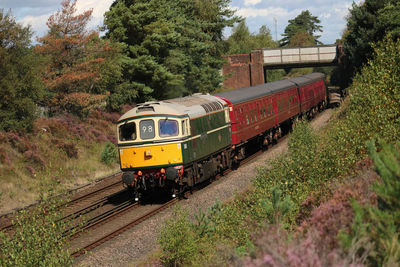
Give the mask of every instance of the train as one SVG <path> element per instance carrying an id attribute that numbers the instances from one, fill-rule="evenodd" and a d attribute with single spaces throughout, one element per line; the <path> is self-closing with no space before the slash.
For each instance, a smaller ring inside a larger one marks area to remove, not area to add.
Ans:
<path id="1" fill-rule="evenodd" d="M 159 101 L 146 102 L 138 105 L 121 116 L 117 123 L 118 147 L 123 184 L 130 190 L 136 202 L 147 194 L 163 191 L 175 197 L 203 182 L 223 173 L 227 168 L 236 168 L 249 149 L 259 146 L 266 148 L 277 141 L 282 134 L 282 129 L 289 127 L 299 117 L 311 117 L 328 105 L 328 91 L 323 73 L 312 73 L 306 75 L 234 90 L 216 93 L 211 95 L 198 93 L 189 96 Z"/>

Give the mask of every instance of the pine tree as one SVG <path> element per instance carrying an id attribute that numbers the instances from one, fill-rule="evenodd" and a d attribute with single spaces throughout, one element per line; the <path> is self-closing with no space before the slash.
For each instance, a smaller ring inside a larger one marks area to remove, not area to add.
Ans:
<path id="1" fill-rule="evenodd" d="M 105 99 L 106 88 L 103 86 L 113 79 L 118 79 L 120 75 L 122 62 L 119 62 L 118 48 L 108 41 L 100 40 L 98 32 L 86 30 L 87 25 L 91 18 L 92 10 L 85 11 L 81 14 L 76 14 L 76 0 L 65 0 L 61 3 L 62 9 L 58 11 L 48 19 L 47 25 L 49 29 L 47 35 L 37 39 L 41 43 L 35 46 L 35 52 L 48 58 L 47 70 L 42 78 L 50 94 L 46 104 L 55 110 L 59 109 L 68 111 L 80 116 L 87 116 L 91 105 L 98 104 Z"/>
<path id="2" fill-rule="evenodd" d="M 289 45 L 293 37 L 300 31 L 306 33 L 313 38 L 312 44 L 322 44 L 318 39 L 321 35 L 314 35 L 318 32 L 322 32 L 322 26 L 318 24 L 322 21 L 320 21 L 317 16 L 313 16 L 307 9 L 293 19 L 288 21 L 290 23 L 286 27 L 283 35 L 284 37 L 280 42 L 280 46 L 285 46 Z M 304 44 L 308 44 L 310 40 L 306 40 L 308 42 Z"/>
<path id="3" fill-rule="evenodd" d="M 220 43 L 222 39 L 222 29 L 233 24 L 236 19 L 228 7 L 229 0 L 209 0 L 205 1 L 193 0 L 143 0 L 133 1 L 116 0 L 105 16 L 106 36 L 126 45 L 126 53 L 129 59 L 124 70 L 124 78 L 127 82 L 124 92 L 116 92 L 121 103 L 134 102 L 141 102 L 152 99 L 162 99 L 186 95 L 197 92 L 210 92 L 219 86 L 221 79 L 219 71 L 223 63 L 221 56 L 222 50 Z"/>

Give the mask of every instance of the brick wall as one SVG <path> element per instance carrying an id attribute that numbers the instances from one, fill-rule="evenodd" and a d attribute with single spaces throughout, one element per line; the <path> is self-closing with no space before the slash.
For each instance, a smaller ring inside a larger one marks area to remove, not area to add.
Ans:
<path id="1" fill-rule="evenodd" d="M 259 84 L 264 83 L 263 64 L 263 56 L 262 51 L 258 50 L 251 53 L 252 54 L 247 54 L 225 55 L 224 57 L 227 62 L 224 66 L 222 72 L 226 79 L 223 84 L 225 88 L 235 89 L 252 86 Z"/>

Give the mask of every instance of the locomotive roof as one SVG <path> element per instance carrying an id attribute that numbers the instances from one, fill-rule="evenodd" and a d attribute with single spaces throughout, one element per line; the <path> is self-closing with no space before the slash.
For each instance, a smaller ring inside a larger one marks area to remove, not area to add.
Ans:
<path id="1" fill-rule="evenodd" d="M 121 116 L 118 122 L 131 118 L 139 116 L 154 115 L 162 115 L 164 114 L 178 116 L 183 116 L 187 114 L 190 118 L 193 118 L 203 116 L 211 112 L 219 110 L 223 110 L 223 106 L 226 105 L 226 102 L 214 96 L 207 94 L 193 94 L 195 95 L 178 98 L 159 101 L 146 102 L 138 105 Z"/>
<path id="2" fill-rule="evenodd" d="M 242 88 L 234 90 L 222 92 L 214 94 L 215 96 L 219 96 L 227 99 L 234 104 L 244 102 L 255 99 L 277 92 L 282 91 L 286 89 L 291 88 L 297 85 L 288 80 L 280 80 L 282 81 L 277 81 L 258 85 L 250 87 Z"/>

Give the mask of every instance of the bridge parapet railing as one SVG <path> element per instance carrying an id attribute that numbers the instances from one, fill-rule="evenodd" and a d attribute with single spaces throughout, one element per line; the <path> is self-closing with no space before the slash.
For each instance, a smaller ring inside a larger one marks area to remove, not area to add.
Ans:
<path id="1" fill-rule="evenodd" d="M 263 49 L 263 61 L 264 66 L 275 65 L 273 66 L 280 65 L 300 64 L 321 63 L 335 63 L 338 57 L 337 52 L 337 45 L 323 45 L 325 46 L 303 47 L 283 48 L 267 49 Z"/>

